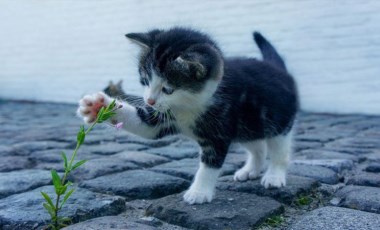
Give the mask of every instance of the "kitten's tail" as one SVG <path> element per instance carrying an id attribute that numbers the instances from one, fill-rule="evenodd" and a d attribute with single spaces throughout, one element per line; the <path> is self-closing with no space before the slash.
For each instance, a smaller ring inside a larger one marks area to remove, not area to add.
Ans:
<path id="1" fill-rule="evenodd" d="M 263 37 L 260 33 L 255 31 L 253 34 L 254 39 L 260 50 L 262 54 L 264 61 L 268 62 L 280 69 L 286 71 L 287 71 L 284 61 L 274 48 L 269 42 L 266 38 Z"/>

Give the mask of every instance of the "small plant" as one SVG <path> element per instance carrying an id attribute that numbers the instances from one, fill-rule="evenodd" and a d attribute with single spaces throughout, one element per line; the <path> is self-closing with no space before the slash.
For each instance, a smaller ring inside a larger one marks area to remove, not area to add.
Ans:
<path id="1" fill-rule="evenodd" d="M 311 204 L 313 200 L 313 198 L 309 196 L 299 196 L 298 199 L 295 200 L 295 204 L 299 206 L 303 206 Z"/>
<path id="2" fill-rule="evenodd" d="M 280 225 L 284 220 L 283 216 L 279 215 L 275 215 L 277 216 L 273 216 L 266 219 L 264 223 L 265 226 L 276 227 Z"/>
<path id="3" fill-rule="evenodd" d="M 70 173 L 84 164 L 88 160 L 81 160 L 74 163 L 75 158 L 80 147 L 83 143 L 87 134 L 94 128 L 96 124 L 102 123 L 107 120 L 111 118 L 115 114 L 115 110 L 121 107 L 115 107 L 116 103 L 114 99 L 107 107 L 102 107 L 98 113 L 97 117 L 94 123 L 86 130 L 82 125 L 77 135 L 77 144 L 69 161 L 66 155 L 63 151 L 61 154 L 64 162 L 64 168 L 65 172 L 61 178 L 55 169 L 51 170 L 52 179 L 56 195 L 55 202 L 53 200 L 47 193 L 41 192 L 42 196 L 46 201 L 43 205 L 46 210 L 47 210 L 51 217 L 51 222 L 48 226 L 48 228 L 55 230 L 59 229 L 68 225 L 66 224 L 72 221 L 67 217 L 60 217 L 58 214 L 61 209 L 66 202 L 75 190 L 74 188 L 68 189 L 72 186 L 72 182 L 68 181 L 67 179 Z M 120 128 L 122 126 L 122 122 L 115 125 L 116 128 Z"/>

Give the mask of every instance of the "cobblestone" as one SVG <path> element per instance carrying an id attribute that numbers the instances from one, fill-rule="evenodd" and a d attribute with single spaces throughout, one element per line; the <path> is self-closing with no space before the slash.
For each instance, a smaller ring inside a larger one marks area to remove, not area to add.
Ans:
<path id="1" fill-rule="evenodd" d="M 147 210 L 147 215 L 152 215 L 158 218 L 166 221 L 170 223 L 193 229 L 248 229 L 256 225 L 266 217 L 272 215 L 283 213 L 283 208 L 281 204 L 267 197 L 261 197 L 251 194 L 226 191 L 222 191 L 216 194 L 214 201 L 208 204 L 196 205 L 189 205 L 182 200 L 183 194 L 178 194 L 162 198 L 155 201 L 153 203 Z"/>
<path id="2" fill-rule="evenodd" d="M 239 145 L 232 146 L 227 157 L 217 186 L 216 199 L 209 204 L 197 205 L 187 205 L 182 200 L 183 191 L 188 188 L 198 166 L 199 147 L 193 142 L 180 136 L 165 137 L 159 140 L 148 140 L 116 130 L 108 126 L 99 126 L 86 138 L 83 148 L 78 152 L 77 160 L 86 159 L 87 163 L 69 177 L 78 188 L 62 214 L 72 217 L 76 223 L 67 229 L 105 229 L 120 228 L 182 230 L 186 228 L 195 229 L 247 229 L 252 228 L 273 229 L 361 229 L 370 229 L 379 226 L 380 206 L 380 165 L 380 117 L 360 115 L 317 114 L 301 112 L 295 132 L 293 161 L 288 169 L 287 186 L 279 189 L 264 189 L 259 179 L 242 182 L 234 182 L 231 175 L 243 165 L 246 157 L 245 150 Z M 76 143 L 76 134 L 82 122 L 75 115 L 75 106 L 55 104 L 10 102 L 1 101 L 0 109 L 0 229 L 41 229 L 49 218 L 42 206 L 41 190 L 48 191 L 51 187 L 50 168 L 63 173 L 63 164 L 60 153 L 64 151 L 69 157 Z M 267 218 L 275 218 L 282 214 L 284 221 L 280 226 L 264 227 Z M 329 202 L 337 207 L 325 207 Z M 313 203 L 308 204 L 309 197 Z"/>

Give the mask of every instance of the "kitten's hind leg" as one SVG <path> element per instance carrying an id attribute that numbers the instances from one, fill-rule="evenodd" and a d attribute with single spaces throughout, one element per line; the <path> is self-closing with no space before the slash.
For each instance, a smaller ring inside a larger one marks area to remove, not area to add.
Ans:
<path id="1" fill-rule="evenodd" d="M 269 165 L 267 170 L 262 178 L 261 183 L 265 188 L 274 187 L 281 187 L 286 185 L 286 173 L 291 153 L 292 131 L 284 135 L 280 135 L 267 140 L 268 146 L 269 161 Z"/>
<path id="2" fill-rule="evenodd" d="M 254 179 L 260 176 L 261 171 L 263 170 L 264 164 L 266 157 L 267 146 L 265 140 L 257 140 L 255 141 L 247 142 L 242 144 L 247 150 L 247 159 L 244 166 L 242 168 L 235 172 L 234 176 L 234 180 L 237 181 L 245 181 L 249 179 Z"/>

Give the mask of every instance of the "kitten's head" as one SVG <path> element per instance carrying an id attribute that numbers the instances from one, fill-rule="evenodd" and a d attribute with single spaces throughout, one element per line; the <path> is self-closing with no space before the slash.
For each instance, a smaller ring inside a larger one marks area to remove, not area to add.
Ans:
<path id="1" fill-rule="evenodd" d="M 165 111 L 170 108 L 187 108 L 191 109 L 191 106 L 202 105 L 209 101 L 223 75 L 224 64 L 221 52 L 215 43 L 206 35 L 190 29 L 178 28 L 174 28 L 166 31 L 160 30 L 153 30 L 146 33 L 130 33 L 125 36 L 141 47 L 141 56 L 139 62 L 140 83 L 145 87 L 144 98 L 145 102 L 160 111 Z"/>

